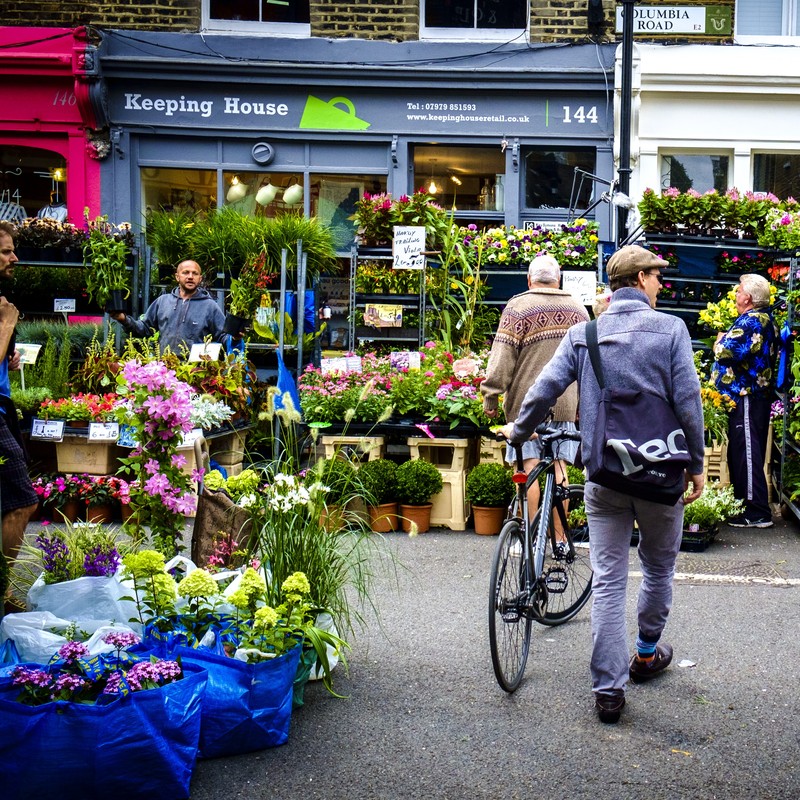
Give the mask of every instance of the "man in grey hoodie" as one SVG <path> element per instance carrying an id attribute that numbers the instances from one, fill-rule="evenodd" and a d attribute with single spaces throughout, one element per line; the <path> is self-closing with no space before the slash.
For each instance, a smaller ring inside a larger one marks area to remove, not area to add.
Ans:
<path id="1" fill-rule="evenodd" d="M 210 336 L 213 341 L 221 342 L 224 333 L 225 315 L 210 294 L 199 286 L 203 275 L 196 261 L 186 260 L 178 265 L 176 272 L 177 287 L 167 294 L 161 295 L 150 305 L 142 319 L 135 319 L 119 311 L 110 316 L 120 323 L 124 329 L 136 336 L 145 337 L 159 331 L 159 340 L 162 350 L 168 347 L 175 355 L 181 355 L 183 348 L 190 349 L 192 344 L 200 343 Z"/>
<path id="2" fill-rule="evenodd" d="M 690 337 L 682 319 L 654 311 L 661 282 L 661 270 L 669 264 L 640 246 L 621 247 L 608 261 L 607 272 L 613 293 L 609 309 L 598 318 L 598 341 L 607 385 L 658 393 L 669 402 L 684 431 L 691 462 L 685 476 L 685 486 L 693 488 L 674 507 L 643 500 L 588 482 L 584 491 L 589 528 L 593 582 L 591 673 L 595 703 L 601 722 L 616 723 L 625 704 L 625 688 L 629 678 L 638 684 L 659 675 L 672 661 L 672 646 L 659 641 L 672 605 L 672 584 L 683 528 L 683 506 L 698 498 L 703 488 L 704 433 L 699 381 L 694 365 Z M 591 475 L 594 470 L 591 461 L 591 440 L 600 401 L 600 390 L 587 352 L 585 322 L 570 328 L 554 355 L 528 391 L 516 421 L 503 427 L 504 436 L 517 443 L 529 439 L 554 402 L 574 380 L 578 381 L 582 460 Z M 637 616 L 638 632 L 635 655 L 629 659 L 626 629 L 625 604 L 630 542 L 635 519 L 640 531 L 639 555 L 643 577 L 639 592 Z"/>

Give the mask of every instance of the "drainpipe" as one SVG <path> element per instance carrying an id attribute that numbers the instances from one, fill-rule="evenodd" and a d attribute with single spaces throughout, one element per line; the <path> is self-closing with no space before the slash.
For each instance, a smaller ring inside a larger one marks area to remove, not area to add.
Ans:
<path id="1" fill-rule="evenodd" d="M 622 55 L 620 93 L 620 109 L 618 186 L 620 192 L 628 197 L 630 192 L 631 158 L 632 75 L 633 69 L 633 36 L 635 0 L 619 0 L 622 4 Z M 617 245 L 627 237 L 627 227 L 628 208 L 619 206 L 617 210 Z"/>

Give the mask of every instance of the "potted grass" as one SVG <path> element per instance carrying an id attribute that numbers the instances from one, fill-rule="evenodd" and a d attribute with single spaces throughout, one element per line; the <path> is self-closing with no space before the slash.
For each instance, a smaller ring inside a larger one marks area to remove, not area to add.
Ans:
<path id="1" fill-rule="evenodd" d="M 395 462 L 385 459 L 376 459 L 362 464 L 358 471 L 358 476 L 363 485 L 371 529 L 375 532 L 383 533 L 398 530 L 397 475 L 398 466 Z"/>
<path id="2" fill-rule="evenodd" d="M 411 531 L 412 524 L 416 524 L 418 532 L 425 532 L 429 530 L 433 496 L 439 493 L 443 487 L 443 478 L 438 469 L 432 464 L 421 459 L 414 459 L 401 464 L 397 471 L 397 492 L 402 520 L 403 531 Z"/>
<path id="3" fill-rule="evenodd" d="M 497 463 L 484 463 L 476 466 L 471 470 L 467 478 L 465 487 L 466 499 L 472 505 L 475 533 L 483 535 L 494 535 L 499 533 L 508 506 L 514 494 L 514 486 L 509 469 L 504 465 Z"/>

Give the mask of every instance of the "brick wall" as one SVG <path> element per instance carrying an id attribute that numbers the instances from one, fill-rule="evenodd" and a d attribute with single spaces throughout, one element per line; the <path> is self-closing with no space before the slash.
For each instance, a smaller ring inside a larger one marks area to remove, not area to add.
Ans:
<path id="1" fill-rule="evenodd" d="M 310 15 L 312 35 L 329 38 L 354 38 L 402 41 L 418 39 L 419 25 L 419 0 L 371 0 L 367 2 L 340 0 L 311 0 L 311 10 Z"/>
<path id="2" fill-rule="evenodd" d="M 112 2 L 62 2 L 22 0 L 5 0 L 4 5 L 6 24 L 33 26 L 58 26 L 71 27 L 82 24 L 89 24 L 102 28 L 120 28 L 150 30 L 199 30 L 201 18 L 201 0 L 116 0 Z M 310 0 L 310 16 L 312 36 L 327 38 L 353 38 L 404 41 L 418 39 L 420 25 L 419 0 Z M 606 22 L 603 35 L 592 37 L 587 25 L 587 0 L 530 0 L 531 13 L 530 36 L 533 42 L 586 41 L 589 37 L 606 41 L 620 40 L 615 32 L 615 16 L 616 0 L 602 0 Z M 652 0 L 652 4 L 662 2 L 667 5 L 720 5 L 734 7 L 736 0 Z M 721 40 L 692 36 L 683 38 L 694 43 Z M 657 41 L 676 37 L 654 35 L 647 40 Z"/>
<path id="3" fill-rule="evenodd" d="M 102 28 L 117 28 L 147 30 L 198 30 L 200 25 L 200 0 L 116 0 L 112 2 L 58 2 L 22 0 L 4 0 L 4 24 L 21 26 L 70 27 L 87 24 Z"/>

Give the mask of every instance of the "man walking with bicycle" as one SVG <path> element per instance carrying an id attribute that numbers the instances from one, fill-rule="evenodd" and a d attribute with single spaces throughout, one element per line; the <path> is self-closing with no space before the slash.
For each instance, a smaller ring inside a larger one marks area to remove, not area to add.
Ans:
<path id="1" fill-rule="evenodd" d="M 654 311 L 661 282 L 661 270 L 669 264 L 640 246 L 621 247 L 609 260 L 607 269 L 612 296 L 610 307 L 597 321 L 597 332 L 607 386 L 649 392 L 665 398 L 682 428 L 690 461 L 683 484 L 692 491 L 672 505 L 645 500 L 588 480 L 585 489 L 593 579 L 591 676 L 596 709 L 601 722 L 617 723 L 625 703 L 627 679 L 639 684 L 660 674 L 672 662 L 672 647 L 660 640 L 672 605 L 672 584 L 683 528 L 683 505 L 698 498 L 703 488 L 704 435 L 698 377 L 694 366 L 690 337 L 683 320 Z M 525 397 L 516 421 L 505 426 L 502 433 L 514 443 L 529 439 L 554 402 L 574 380 L 578 382 L 581 429 L 581 456 L 590 476 L 600 467 L 592 462 L 592 438 L 602 394 L 587 349 L 586 323 L 572 327 Z M 638 634 L 635 653 L 630 659 L 626 631 L 625 606 L 630 540 L 634 519 L 640 530 L 639 554 L 643 576 L 637 607 Z"/>
<path id="2" fill-rule="evenodd" d="M 567 292 L 560 289 L 561 270 L 554 256 L 544 254 L 532 259 L 528 272 L 528 291 L 511 298 L 503 311 L 488 361 L 486 377 L 480 387 L 485 412 L 491 419 L 497 416 L 499 395 L 504 395 L 504 413 L 507 420 L 515 420 L 527 390 L 553 355 L 569 328 L 577 323 L 588 320 L 586 309 Z M 577 410 L 577 385 L 571 385 L 554 402 L 554 427 L 574 430 Z M 566 462 L 575 462 L 578 444 L 570 441 L 559 441 L 556 475 L 560 483 L 566 482 Z M 525 441 L 522 446 L 525 471 L 529 475 L 541 458 L 541 445 L 535 441 Z M 528 504 L 533 514 L 538 504 L 538 484 L 534 483 L 528 493 Z M 508 446 L 505 461 L 515 463 L 514 450 Z"/>

